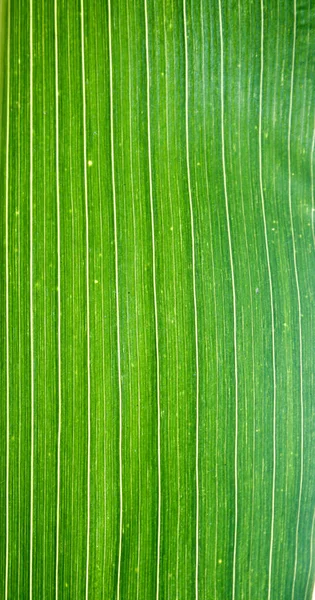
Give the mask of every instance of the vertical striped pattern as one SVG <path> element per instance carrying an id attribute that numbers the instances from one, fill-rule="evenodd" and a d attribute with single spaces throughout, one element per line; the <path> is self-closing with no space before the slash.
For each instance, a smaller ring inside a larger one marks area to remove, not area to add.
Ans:
<path id="1" fill-rule="evenodd" d="M 264 67 L 264 4 L 262 0 L 261 5 L 261 56 L 260 79 L 259 110 L 259 181 L 263 220 L 264 236 L 266 254 L 270 301 L 271 325 L 271 344 L 272 366 L 273 402 L 273 426 L 272 430 L 273 450 L 272 479 L 271 502 L 271 523 L 269 561 L 268 572 L 268 600 L 270 600 L 272 591 L 272 578 L 274 534 L 275 502 L 276 480 L 276 462 L 277 458 L 276 443 L 276 434 L 277 394 L 275 342 L 275 318 L 274 314 L 273 285 L 271 270 L 269 245 L 266 216 L 263 177 L 262 137 L 262 121 L 263 99 Z"/>
<path id="2" fill-rule="evenodd" d="M 195 434 L 196 442 L 195 476 L 196 480 L 196 555 L 195 594 L 196 600 L 198 596 L 199 553 L 199 353 L 197 300 L 196 281 L 195 239 L 195 234 L 194 215 L 191 183 L 190 162 L 189 127 L 189 64 L 187 34 L 187 13 L 186 2 L 184 0 L 183 5 L 184 27 L 185 66 L 185 124 L 186 156 L 187 177 L 191 230 L 192 262 L 193 298 L 194 320 L 194 339 L 195 353 L 196 383 L 196 430 Z"/>
<path id="3" fill-rule="evenodd" d="M 179 598 L 185 600 L 281 598 L 312 600 L 314 585 L 314 344 L 315 257 L 314 252 L 314 6 L 301 0 L 252 3 L 193 0 L 136 0 L 38 3 L 8 2 L 6 15 L 0 8 L 0 60 L 4 60 L 1 123 L 2 210 L 0 220 L 3 248 L 0 325 L 2 334 L 0 437 L 1 443 L 0 596 L 4 598 L 106 599 Z"/>
<path id="4" fill-rule="evenodd" d="M 225 118 L 224 95 L 224 44 L 222 20 L 222 11 L 221 0 L 219 0 L 218 6 L 219 10 L 220 53 L 220 87 L 221 109 L 221 141 L 222 163 L 223 176 L 226 219 L 228 238 L 229 257 L 230 263 L 232 289 L 233 311 L 233 338 L 234 360 L 235 392 L 235 432 L 234 455 L 234 473 L 235 495 L 234 518 L 233 562 L 232 587 L 232 599 L 234 600 L 236 596 L 236 581 L 238 529 L 238 365 L 237 342 L 237 308 L 233 252 L 230 220 L 229 197 L 228 197 L 226 165 L 225 150 Z"/>
<path id="5" fill-rule="evenodd" d="M 288 125 L 288 191 L 289 209 L 291 230 L 294 271 L 294 277 L 296 289 L 298 312 L 298 333 L 299 355 L 299 380 L 300 412 L 300 476 L 298 498 L 298 505 L 296 522 L 294 567 L 292 591 L 292 600 L 295 598 L 295 592 L 298 557 L 299 535 L 303 486 L 304 468 L 304 407 L 303 384 L 303 351 L 302 328 L 302 314 L 301 295 L 298 270 L 296 251 L 295 229 L 293 220 L 292 201 L 292 170 L 291 147 L 293 100 L 295 68 L 296 36 L 296 20 L 297 16 L 296 11 L 296 0 L 294 0 L 293 7 L 293 29 L 292 60 L 290 86 L 290 95 Z"/>
<path id="6" fill-rule="evenodd" d="M 5 333 L 6 345 L 5 349 L 6 365 L 6 458 L 5 481 L 6 490 L 5 503 L 5 595 L 5 600 L 8 598 L 9 568 L 9 541 L 10 537 L 9 520 L 9 496 L 10 474 L 10 365 L 9 354 L 10 350 L 9 337 L 10 324 L 9 305 L 9 208 L 9 153 L 10 147 L 9 143 L 10 137 L 10 45 L 11 33 L 10 2 L 8 7 L 7 52 L 7 93 L 6 100 L 7 104 L 6 111 L 6 144 L 5 153 L 6 151 L 5 180 L 5 316 L 6 328 Z"/>
<path id="7" fill-rule="evenodd" d="M 109 44 L 109 60 L 110 82 L 110 111 L 111 165 L 111 174 L 113 201 L 114 233 L 115 267 L 115 286 L 116 308 L 117 338 L 117 354 L 118 376 L 119 404 L 119 499 L 120 503 L 119 508 L 119 541 L 117 571 L 117 598 L 120 598 L 121 576 L 122 543 L 123 523 L 123 493 L 122 448 L 122 398 L 121 375 L 121 361 L 120 338 L 120 314 L 119 291 L 119 272 L 118 249 L 117 224 L 117 212 L 116 193 L 115 170 L 114 135 L 114 111 L 113 82 L 112 40 L 111 17 L 111 4 L 109 0 L 108 5 L 108 22 Z"/>
<path id="8" fill-rule="evenodd" d="M 156 266 L 155 227 L 153 190 L 152 173 L 151 142 L 151 106 L 150 87 L 151 83 L 150 76 L 149 35 L 148 13 L 147 0 L 144 0 L 145 26 L 145 45 L 146 67 L 146 94 L 147 116 L 147 134 L 149 191 L 150 205 L 151 227 L 152 253 L 153 298 L 154 306 L 155 340 L 156 365 L 157 397 L 157 492 L 158 496 L 157 505 L 157 538 L 156 561 L 156 600 L 159 600 L 160 586 L 160 556 L 161 534 L 161 436 L 161 417 L 160 394 L 160 370 L 158 312 L 157 301 Z"/>
<path id="9" fill-rule="evenodd" d="M 31 600 L 33 596 L 33 530 L 34 496 L 34 429 L 35 407 L 35 400 L 34 347 L 34 319 L 33 296 L 33 199 L 33 150 L 33 102 L 34 98 L 33 85 L 33 0 L 30 0 L 30 37 L 29 41 L 30 63 L 30 123 L 29 138 L 30 144 L 29 148 L 30 160 L 29 206 L 29 217 L 30 227 L 29 236 L 30 240 L 29 247 L 30 279 L 29 320 L 30 318 L 30 359 L 31 363 L 30 367 L 31 407 L 31 421 L 30 426 L 31 430 L 30 439 L 31 437 L 30 452 L 30 531 L 29 538 L 30 542 L 29 557 L 29 575 L 30 579 L 29 590 L 29 596 Z"/>
<path id="10" fill-rule="evenodd" d="M 56 194 L 57 216 L 57 286 L 58 304 L 57 333 L 58 357 L 58 429 L 57 452 L 57 490 L 56 513 L 56 570 L 55 591 L 57 600 L 59 591 L 58 586 L 59 554 L 59 539 L 60 503 L 60 465 L 61 443 L 61 420 L 62 410 L 61 387 L 61 257 L 60 234 L 60 203 L 59 180 L 59 127 L 58 90 L 59 86 L 58 81 L 58 20 L 57 22 L 58 7 L 57 0 L 55 0 L 54 7 L 54 22 L 55 44 L 55 95 L 56 117 Z"/>
<path id="11" fill-rule="evenodd" d="M 85 596 L 87 600 L 89 596 L 89 569 L 90 547 L 90 498 L 91 494 L 90 487 L 91 455 L 91 385 L 90 362 L 90 285 L 89 267 L 90 265 L 89 252 L 89 207 L 88 188 L 87 165 L 87 128 L 86 105 L 86 97 L 85 88 L 86 84 L 85 63 L 85 40 L 84 17 L 84 2 L 81 0 L 80 8 L 81 12 L 81 39 L 82 93 L 83 115 L 83 162 L 84 184 L 85 231 L 85 242 L 86 246 L 85 263 L 86 308 L 86 335 L 87 355 L 86 359 L 87 367 L 87 520 L 86 543 L 86 579 Z"/>

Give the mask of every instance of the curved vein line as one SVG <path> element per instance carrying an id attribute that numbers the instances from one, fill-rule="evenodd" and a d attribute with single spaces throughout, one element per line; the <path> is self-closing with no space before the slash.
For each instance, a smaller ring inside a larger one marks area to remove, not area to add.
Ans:
<path id="1" fill-rule="evenodd" d="M 199 554 L 199 358 L 198 335 L 198 319 L 197 302 L 196 281 L 195 248 L 195 232 L 191 182 L 189 142 L 189 67 L 188 46 L 187 25 L 186 0 L 183 0 L 184 39 L 185 47 L 185 126 L 186 148 L 186 162 L 188 190 L 190 214 L 191 226 L 192 250 L 192 265 L 193 287 L 194 323 L 195 333 L 196 373 L 196 457 L 195 461 L 196 485 L 196 527 L 195 531 L 196 543 L 195 589 L 195 598 L 198 599 Z"/>
<path id="2" fill-rule="evenodd" d="M 57 321 L 58 368 L 58 422 L 57 445 L 57 493 L 56 516 L 56 539 L 55 594 L 56 600 L 58 599 L 58 582 L 59 552 L 60 507 L 60 462 L 61 440 L 61 266 L 60 262 L 61 258 L 60 253 L 60 216 L 59 163 L 59 113 L 58 90 L 59 85 L 58 76 L 58 32 L 57 9 L 57 4 L 58 0 L 55 0 L 54 5 L 55 52 L 55 97 L 56 109 L 55 116 L 56 120 L 55 129 L 55 147 L 56 154 L 55 158 L 56 178 L 56 197 L 57 219 L 57 285 L 58 289 L 57 296 L 57 310 L 58 314 Z"/>
<path id="3" fill-rule="evenodd" d="M 113 97 L 113 73 L 112 50 L 111 12 L 111 1 L 108 1 L 108 24 L 109 46 L 109 62 L 110 96 L 110 133 L 111 155 L 111 174 L 112 182 L 113 204 L 114 234 L 115 260 L 116 315 L 117 337 L 117 346 L 118 380 L 119 402 L 119 500 L 120 504 L 119 511 L 119 537 L 118 560 L 117 587 L 117 600 L 120 596 L 121 562 L 122 552 L 123 509 L 123 483 L 122 460 L 122 397 L 121 374 L 121 361 L 120 338 L 120 316 L 119 293 L 119 274 L 118 251 L 117 218 L 116 186 L 115 177 L 114 130 Z"/>
<path id="4" fill-rule="evenodd" d="M 273 442 L 273 462 L 272 485 L 271 529 L 271 533 L 269 555 L 268 584 L 268 600 L 270 600 L 272 588 L 272 570 L 274 534 L 275 506 L 276 463 L 276 412 L 277 400 L 276 377 L 275 331 L 274 305 L 273 294 L 273 288 L 270 259 L 265 206 L 265 201 L 263 185 L 262 143 L 262 113 L 264 70 L 264 1 L 261 0 L 261 53 L 260 76 L 259 111 L 259 181 L 264 231 L 265 249 L 266 253 L 270 300 L 271 326 L 272 360 L 273 392 L 273 432 L 272 436 Z"/>
<path id="5" fill-rule="evenodd" d="M 227 187 L 227 182 L 225 158 L 225 144 L 224 139 L 225 135 L 224 124 L 224 49 L 222 19 L 222 11 L 221 0 L 218 0 L 219 12 L 220 48 L 220 85 L 221 107 L 221 132 L 223 177 L 226 215 L 228 239 L 230 264 L 231 270 L 232 291 L 233 305 L 233 334 L 234 356 L 235 395 L 235 456 L 234 467 L 235 489 L 235 511 L 233 561 L 232 590 L 232 600 L 235 600 L 236 588 L 236 570 L 237 548 L 238 522 L 238 368 L 237 345 L 237 319 L 236 290 L 235 285 L 234 262 L 233 258 L 229 208 L 229 201 Z"/>
<path id="6" fill-rule="evenodd" d="M 155 337 L 157 390 L 157 445 L 158 457 L 157 455 L 158 469 L 158 487 L 157 532 L 157 572 L 156 595 L 156 600 L 159 598 L 160 572 L 160 550 L 161 528 L 161 438 L 160 415 L 160 372 L 159 349 L 159 340 L 158 317 L 157 300 L 156 277 L 155 237 L 154 214 L 153 195 L 152 172 L 151 143 L 151 124 L 150 101 L 150 71 L 149 50 L 148 27 L 148 19 L 147 0 L 144 0 L 145 24 L 146 65 L 147 83 L 146 88 L 147 98 L 147 102 L 148 152 L 149 184 L 150 209 L 151 219 L 152 258 L 153 282 L 154 309 L 155 331 Z"/>
<path id="7" fill-rule="evenodd" d="M 295 233 L 293 220 L 292 207 L 292 191 L 291 168 L 291 141 L 292 119 L 294 81 L 294 79 L 296 43 L 296 0 L 294 0 L 293 7 L 293 33 L 292 56 L 291 81 L 290 88 L 289 114 L 288 123 L 288 190 L 289 210 L 293 252 L 294 274 L 297 294 L 298 314 L 299 346 L 299 364 L 300 386 L 300 400 L 301 422 L 300 459 L 300 478 L 298 502 L 298 508 L 295 539 L 295 550 L 294 569 L 292 589 L 292 600 L 294 600 L 297 569 L 300 516 L 303 485 L 304 467 L 304 410 L 303 387 L 303 352 L 302 329 L 302 319 L 301 298 L 297 263 L 296 252 Z"/>
<path id="8" fill-rule="evenodd" d="M 30 180 L 29 184 L 30 202 L 30 222 L 29 226 L 30 240 L 29 252 L 30 256 L 30 271 L 29 275 L 30 291 L 30 311 L 29 315 L 30 321 L 30 356 L 31 364 L 30 368 L 31 382 L 31 445 L 30 468 L 30 553 L 29 576 L 30 577 L 29 592 L 30 600 L 32 600 L 33 590 L 33 527 L 34 481 L 34 334 L 33 311 L 33 2 L 30 0 L 30 37 L 29 41 L 30 57 L 30 142 L 29 146 L 30 156 Z"/>
<path id="9" fill-rule="evenodd" d="M 90 361 L 90 304 L 89 281 L 89 221 L 88 198 L 87 161 L 87 136 L 86 113 L 85 71 L 85 55 L 84 32 L 84 0 L 81 0 L 80 4 L 81 16 L 81 61 L 82 83 L 83 115 L 83 144 L 84 166 L 84 193 L 85 215 L 86 258 L 86 291 L 87 347 L 87 401 L 88 405 L 87 428 L 87 521 L 87 533 L 86 542 L 87 546 L 86 555 L 86 578 L 85 595 L 87 600 L 89 593 L 89 569 L 90 547 L 90 477 L 91 455 L 91 384 Z"/>
<path id="10" fill-rule="evenodd" d="M 7 104 L 6 111 L 6 136 L 5 197 L 5 271 L 6 289 L 5 293 L 6 331 L 6 522 L 5 529 L 6 533 L 5 550 L 5 600 L 8 600 L 9 572 L 9 511 L 10 459 L 10 359 L 9 354 L 10 350 L 9 339 L 9 154 L 10 144 L 9 146 L 10 132 L 10 47 L 11 29 L 10 0 L 8 0 L 8 21 L 7 25 L 8 29 L 7 40 L 7 91 L 6 100 Z"/>

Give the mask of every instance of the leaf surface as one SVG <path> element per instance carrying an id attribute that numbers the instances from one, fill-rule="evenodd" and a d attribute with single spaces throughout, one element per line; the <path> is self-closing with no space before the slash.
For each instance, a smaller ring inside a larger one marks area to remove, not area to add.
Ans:
<path id="1" fill-rule="evenodd" d="M 79 1 L 8 0 L 1 10 L 3 97 L 1 140 L 1 341 L 1 445 L 0 594 L 3 599 L 232 600 L 311 600 L 314 581 L 314 329 L 315 262 L 314 257 L 314 146 L 315 8 L 310 1 L 155 0 Z"/>

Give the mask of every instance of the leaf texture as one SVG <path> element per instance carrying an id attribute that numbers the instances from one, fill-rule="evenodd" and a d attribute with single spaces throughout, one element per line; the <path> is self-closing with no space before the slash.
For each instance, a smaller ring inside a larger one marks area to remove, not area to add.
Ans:
<path id="1" fill-rule="evenodd" d="M 314 338 L 315 243 L 314 156 L 315 5 L 309 0 L 181 0 L 53 0 L 8 0 L 1 9 L 3 95 L 1 137 L 1 442 L 0 597 L 8 599 L 227 600 L 311 600 L 314 582 L 315 467 Z"/>

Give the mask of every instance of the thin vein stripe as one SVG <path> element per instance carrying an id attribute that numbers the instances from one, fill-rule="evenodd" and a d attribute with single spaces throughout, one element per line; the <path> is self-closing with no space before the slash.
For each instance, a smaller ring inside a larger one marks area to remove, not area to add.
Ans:
<path id="1" fill-rule="evenodd" d="M 118 248 L 117 221 L 117 210 L 116 193 L 115 170 L 114 135 L 113 92 L 113 73 L 112 50 L 111 12 L 111 1 L 109 0 L 108 5 L 108 23 L 109 45 L 109 63 L 110 85 L 110 128 L 111 160 L 111 174 L 112 182 L 113 204 L 114 232 L 115 264 L 116 315 L 117 339 L 117 355 L 119 403 L 119 542 L 118 555 L 117 578 L 117 599 L 120 599 L 121 571 L 122 543 L 123 519 L 123 481 L 122 458 L 122 396 L 121 373 L 120 320 L 119 285 L 119 271 Z"/>
<path id="2" fill-rule="evenodd" d="M 21 330 L 21 248 L 21 222 L 19 217 L 18 232 L 18 249 L 19 253 L 18 258 L 18 330 L 19 348 L 18 371 L 21 375 L 22 356 L 21 347 L 21 341 L 22 337 Z M 21 453 L 22 409 L 22 384 L 20 375 L 19 379 L 18 398 L 18 410 L 19 418 L 18 433 L 19 437 L 18 448 L 18 509 L 21 514 Z M 18 212 L 21 213 L 21 111 L 19 111 L 18 124 L 18 133 L 17 137 L 18 145 L 17 159 L 18 179 L 17 187 L 18 191 Z M 17 546 L 18 554 L 17 596 L 20 597 L 21 572 L 21 526 L 19 522 L 18 535 L 18 542 Z M 19 0 L 18 13 L 18 54 L 21 55 L 21 1 Z M 18 101 L 21 102 L 21 65 L 19 62 L 18 67 Z"/>
<path id="3" fill-rule="evenodd" d="M 29 592 L 30 600 L 32 600 L 33 590 L 33 521 L 34 487 L 34 333 L 33 310 L 33 9 L 32 0 L 30 0 L 30 90 L 30 180 L 30 246 L 29 248 L 30 256 L 30 333 L 31 387 L 31 445 L 30 468 L 30 553 L 29 576 L 30 577 Z"/>
<path id="4" fill-rule="evenodd" d="M 296 252 L 295 233 L 293 220 L 292 207 L 292 191 L 291 168 L 291 141 L 292 119 L 294 80 L 296 41 L 296 0 L 294 0 L 293 7 L 293 30 L 292 61 L 289 108 L 288 127 L 288 192 L 290 221 L 292 241 L 294 269 L 295 282 L 296 286 L 298 310 L 299 349 L 299 367 L 300 389 L 300 408 L 301 414 L 300 433 L 301 437 L 300 442 L 300 476 L 297 519 L 295 537 L 295 551 L 294 568 L 292 590 L 292 600 L 295 598 L 295 590 L 297 570 L 298 554 L 299 531 L 304 472 L 304 411 L 303 388 L 303 352 L 302 329 L 302 319 L 301 298 L 297 263 Z"/>
<path id="5" fill-rule="evenodd" d="M 237 345 L 237 322 L 236 317 L 237 313 L 234 265 L 230 224 L 229 203 L 227 188 L 227 182 L 225 160 L 225 141 L 224 118 L 224 49 L 222 19 L 222 11 L 221 0 L 218 0 L 219 12 L 220 48 L 220 86 L 221 108 L 221 129 L 222 159 L 224 190 L 227 228 L 232 285 L 233 309 L 233 335 L 234 357 L 235 393 L 235 456 L 234 467 L 235 489 L 235 511 L 233 559 L 232 588 L 232 600 L 235 600 L 236 590 L 236 573 L 237 551 L 238 519 L 238 368 Z"/>
<path id="6" fill-rule="evenodd" d="M 47 523 L 47 506 L 46 502 L 47 488 L 47 433 L 47 379 L 48 371 L 46 367 L 47 363 L 47 297 L 44 293 L 43 304 L 43 329 L 44 345 L 43 358 L 45 367 L 44 372 L 44 428 L 43 426 L 45 443 L 44 450 L 44 457 L 43 494 L 44 498 L 43 513 L 43 561 L 42 590 L 43 598 L 46 598 L 47 573 L 46 569 L 47 563 L 47 555 L 46 551 L 47 545 L 46 539 Z M 46 153 L 47 149 L 46 142 L 46 120 L 44 116 L 43 121 L 43 138 L 44 142 L 43 163 L 43 228 L 44 236 L 43 259 L 43 280 L 47 281 L 46 275 L 47 273 L 47 243 L 46 226 L 47 222 L 46 175 Z M 41 23 L 42 39 L 42 49 L 43 57 L 42 64 L 43 90 L 43 112 L 46 113 L 46 104 L 45 100 L 46 96 L 45 82 L 46 72 L 45 51 L 45 10 L 46 4 L 42 3 Z"/>
<path id="7" fill-rule="evenodd" d="M 199 359 L 198 336 L 198 320 L 197 303 L 196 280 L 195 249 L 195 231 L 193 207 L 192 196 L 190 166 L 189 133 L 189 67 L 188 46 L 187 25 L 186 0 L 183 0 L 184 29 L 185 65 L 185 126 L 186 148 L 186 164 L 190 215 L 191 227 L 192 251 L 193 296 L 194 316 L 195 342 L 196 366 L 196 451 L 195 466 L 196 488 L 196 523 L 195 534 L 196 552 L 195 575 L 195 598 L 198 599 L 199 554 Z"/>
<path id="8" fill-rule="evenodd" d="M 272 589 L 272 579 L 274 532 L 275 508 L 276 463 L 276 412 L 277 400 L 276 377 L 275 329 L 274 306 L 273 293 L 273 289 L 268 238 L 263 183 L 262 143 L 262 118 L 263 96 L 264 68 L 264 2 L 261 0 L 261 53 L 260 76 L 259 113 L 259 180 L 261 201 L 263 220 L 265 247 L 267 263 L 270 301 L 271 325 L 272 361 L 273 391 L 273 430 L 272 434 L 273 446 L 273 460 L 272 483 L 271 516 L 271 527 L 269 557 L 268 582 L 268 600 L 270 600 Z"/>
<path id="9" fill-rule="evenodd" d="M 10 0 L 8 0 L 8 15 L 7 60 L 7 95 L 6 100 L 7 104 L 6 119 L 6 156 L 5 189 L 5 270 L 6 290 L 5 294 L 6 314 L 6 531 L 5 554 L 5 600 L 8 598 L 9 576 L 9 496 L 10 474 L 10 359 L 9 354 L 10 350 L 9 337 L 9 242 L 9 154 L 10 146 L 9 142 L 10 138 L 10 47 L 11 29 Z"/>
<path id="10" fill-rule="evenodd" d="M 57 600 L 59 590 L 58 583 L 59 553 L 59 540 L 60 518 L 60 462 L 61 440 L 61 404 L 62 400 L 61 395 L 61 272 L 60 225 L 60 207 L 59 154 L 59 113 L 58 90 L 59 87 L 58 72 L 58 9 L 57 0 L 55 0 L 54 5 L 55 50 L 55 95 L 56 111 L 55 116 L 56 120 L 55 131 L 56 159 L 55 163 L 56 173 L 56 197 L 57 219 L 57 285 L 58 289 L 57 296 L 57 310 L 58 314 L 57 321 L 58 368 L 58 422 L 57 445 L 57 494 L 56 517 L 56 555 L 55 559 L 56 563 L 55 570 L 55 596 Z"/>
<path id="11" fill-rule="evenodd" d="M 87 600 L 89 593 L 89 569 L 90 547 L 90 476 L 91 454 L 91 384 L 90 361 L 90 302 L 89 279 L 89 220 L 88 197 L 87 164 L 87 137 L 86 114 L 85 70 L 85 55 L 84 32 L 84 0 L 81 0 L 80 8 L 81 10 L 81 57 L 82 79 L 83 115 L 83 144 L 84 166 L 84 193 L 85 215 L 86 258 L 86 315 L 87 337 L 87 401 L 88 405 L 87 426 L 87 507 L 86 558 L 86 570 L 85 595 Z"/>
<path id="12" fill-rule="evenodd" d="M 149 192 L 150 202 L 151 224 L 152 248 L 153 291 L 154 302 L 155 338 L 156 362 L 157 390 L 157 444 L 158 480 L 158 494 L 157 527 L 157 569 L 156 592 L 156 600 L 159 598 L 160 575 L 160 552 L 161 530 L 161 428 L 160 417 L 161 413 L 160 404 L 160 371 L 159 348 L 159 335 L 158 320 L 157 297 L 156 274 L 155 237 L 154 209 L 153 200 L 152 166 L 151 149 L 151 123 L 150 100 L 150 71 L 149 48 L 148 23 L 148 19 L 147 0 L 144 0 L 145 22 L 146 67 L 147 86 L 146 87 L 147 101 L 148 153 L 149 181 Z"/>

